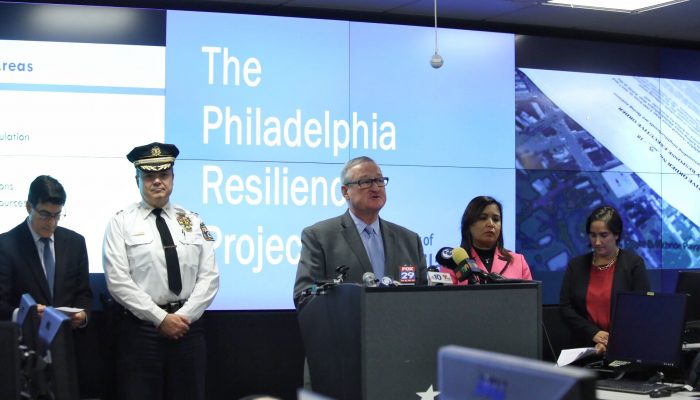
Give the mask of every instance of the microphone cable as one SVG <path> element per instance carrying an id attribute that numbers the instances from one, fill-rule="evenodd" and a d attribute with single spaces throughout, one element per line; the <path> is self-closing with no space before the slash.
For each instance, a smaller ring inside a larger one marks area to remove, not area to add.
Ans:
<path id="1" fill-rule="evenodd" d="M 556 355 L 545 325 L 544 321 L 540 320 L 541 324 L 545 338 L 554 362 L 557 367 L 559 367 L 558 363 L 558 359 L 557 355 Z"/>

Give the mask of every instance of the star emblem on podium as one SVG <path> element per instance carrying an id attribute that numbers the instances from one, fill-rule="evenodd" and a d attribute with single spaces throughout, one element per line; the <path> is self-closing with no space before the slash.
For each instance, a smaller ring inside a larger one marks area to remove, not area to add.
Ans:
<path id="1" fill-rule="evenodd" d="M 433 385 L 429 385 L 431 386 L 424 392 L 416 392 L 416 393 L 420 398 L 422 400 L 433 400 L 441 393 L 438 391 L 434 391 L 433 389 Z"/>

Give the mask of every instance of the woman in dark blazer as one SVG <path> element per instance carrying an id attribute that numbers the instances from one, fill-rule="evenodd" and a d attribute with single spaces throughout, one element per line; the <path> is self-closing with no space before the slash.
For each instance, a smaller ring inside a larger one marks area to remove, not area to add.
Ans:
<path id="1" fill-rule="evenodd" d="M 612 312 L 615 306 L 616 294 L 622 291 L 650 291 L 644 260 L 633 251 L 620 249 L 619 244 L 623 228 L 621 219 L 615 208 L 604 206 L 593 211 L 586 221 L 586 230 L 593 251 L 570 260 L 565 273 L 560 293 L 561 315 L 572 331 L 575 347 L 594 347 L 600 355 L 606 351 Z"/>

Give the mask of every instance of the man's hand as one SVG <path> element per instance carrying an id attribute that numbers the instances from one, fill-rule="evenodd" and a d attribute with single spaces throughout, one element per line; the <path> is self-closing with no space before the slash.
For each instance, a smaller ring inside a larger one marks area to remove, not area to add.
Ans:
<path id="1" fill-rule="evenodd" d="M 167 314 L 165 318 L 159 326 L 158 329 L 159 333 L 164 336 L 176 340 L 182 338 L 189 330 L 189 326 L 190 322 L 187 318 L 181 315 L 175 314 Z"/>
<path id="2" fill-rule="evenodd" d="M 87 315 L 85 311 L 82 311 L 75 313 L 70 316 L 71 322 L 71 327 L 74 329 L 80 328 L 80 327 L 84 326 L 87 318 Z"/>
<path id="3" fill-rule="evenodd" d="M 37 304 L 37 313 L 39 317 L 39 318 L 43 318 L 44 311 L 46 307 L 45 305 L 41 304 Z"/>

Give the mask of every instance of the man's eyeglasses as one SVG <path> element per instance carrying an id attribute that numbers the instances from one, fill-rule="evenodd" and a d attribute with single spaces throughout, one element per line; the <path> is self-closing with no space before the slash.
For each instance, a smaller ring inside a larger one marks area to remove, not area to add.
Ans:
<path id="1" fill-rule="evenodd" d="M 57 221 L 64 217 L 65 217 L 66 213 L 62 210 L 56 213 L 51 213 L 47 211 L 43 210 L 38 210 L 34 209 L 38 215 L 41 220 L 46 221 L 51 220 L 49 219 L 54 219 Z"/>
<path id="2" fill-rule="evenodd" d="M 384 187 L 388 184 L 389 178 L 387 177 L 378 177 L 380 178 L 368 179 L 362 179 L 355 181 L 350 182 L 346 182 L 345 185 L 357 185 L 361 189 L 365 189 L 371 187 L 373 183 L 380 187 Z"/>

